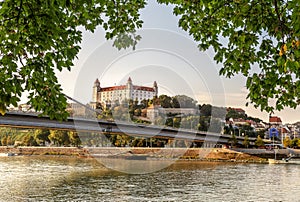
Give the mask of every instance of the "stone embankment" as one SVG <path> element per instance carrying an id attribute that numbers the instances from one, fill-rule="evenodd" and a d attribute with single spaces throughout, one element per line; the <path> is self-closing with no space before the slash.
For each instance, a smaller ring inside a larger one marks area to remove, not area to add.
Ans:
<path id="1" fill-rule="evenodd" d="M 149 158 L 158 159 L 182 159 L 191 160 L 214 161 L 246 162 L 264 163 L 268 160 L 264 158 L 263 151 L 260 151 L 260 155 L 257 153 L 254 155 L 247 153 L 234 150 L 219 148 L 152 148 L 143 148 L 137 147 L 133 148 L 121 147 L 123 148 L 111 147 L 85 148 L 69 147 L 16 147 L 18 148 L 10 147 L 0 147 L 0 153 L 12 153 L 16 155 L 59 155 L 79 157 L 104 157 L 115 156 L 138 155 L 145 155 Z"/>

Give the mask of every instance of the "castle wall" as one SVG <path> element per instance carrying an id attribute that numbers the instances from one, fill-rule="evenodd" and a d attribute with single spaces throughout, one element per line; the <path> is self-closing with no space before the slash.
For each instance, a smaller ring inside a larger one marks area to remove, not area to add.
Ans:
<path id="1" fill-rule="evenodd" d="M 100 83 L 97 78 L 95 82 L 93 89 L 93 96 L 92 98 L 93 102 L 97 102 L 105 105 L 115 103 L 113 102 L 118 101 L 120 103 L 125 100 L 130 100 L 128 99 L 136 100 L 140 103 L 142 100 L 146 99 L 151 99 L 155 96 L 157 96 L 158 87 L 157 86 L 156 82 L 154 82 L 154 86 L 152 87 L 140 86 L 136 86 L 132 84 L 131 78 L 129 78 L 126 84 L 126 85 L 115 86 L 109 87 L 103 87 L 105 88 L 100 87 Z"/>

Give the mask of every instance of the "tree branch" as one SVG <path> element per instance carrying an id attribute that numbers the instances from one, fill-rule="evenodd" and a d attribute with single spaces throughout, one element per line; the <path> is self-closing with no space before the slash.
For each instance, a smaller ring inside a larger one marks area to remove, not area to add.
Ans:
<path id="1" fill-rule="evenodd" d="M 278 7 L 277 2 L 277 0 L 274 0 L 275 11 L 276 13 L 279 24 L 279 28 L 282 34 L 282 38 L 281 36 L 282 40 L 283 45 L 284 43 L 284 35 L 283 26 L 283 22 L 282 22 Z"/>

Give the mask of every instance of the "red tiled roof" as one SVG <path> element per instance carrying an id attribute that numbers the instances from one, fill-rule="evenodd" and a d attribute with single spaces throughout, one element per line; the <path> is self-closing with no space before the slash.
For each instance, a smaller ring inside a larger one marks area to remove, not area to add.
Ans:
<path id="1" fill-rule="evenodd" d="M 126 89 L 126 86 L 125 85 L 121 85 L 121 86 L 105 87 L 100 89 L 100 92 L 107 91 L 109 91 L 122 90 Z"/>
<path id="2" fill-rule="evenodd" d="M 100 89 L 100 92 L 107 91 L 123 90 L 126 89 L 126 85 L 119 85 L 121 86 L 105 87 Z M 150 87 L 140 86 L 133 86 L 133 90 L 140 90 L 145 91 L 154 92 L 154 89 Z"/>
<path id="3" fill-rule="evenodd" d="M 270 116 L 269 118 L 269 122 L 272 123 L 281 123 L 282 122 L 280 118 L 276 116 Z"/>
<path id="4" fill-rule="evenodd" d="M 154 89 L 152 87 L 138 86 L 133 86 L 133 89 L 136 90 L 140 90 L 154 92 Z"/>
<path id="5" fill-rule="evenodd" d="M 289 132 L 286 128 L 282 128 L 282 132 L 284 133 L 288 133 Z"/>
<path id="6" fill-rule="evenodd" d="M 227 108 L 227 111 L 232 110 L 233 110 L 240 113 L 246 113 L 244 112 L 246 111 L 241 108 L 232 108 L 231 107 Z"/>

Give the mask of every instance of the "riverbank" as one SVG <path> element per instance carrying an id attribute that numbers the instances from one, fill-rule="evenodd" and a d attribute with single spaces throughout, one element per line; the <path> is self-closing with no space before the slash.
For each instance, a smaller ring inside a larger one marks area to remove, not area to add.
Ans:
<path id="1" fill-rule="evenodd" d="M 86 158 L 97 157 L 117 157 L 132 156 L 147 156 L 147 158 L 158 159 L 171 159 L 190 160 L 213 161 L 238 162 L 265 163 L 267 163 L 267 159 L 263 158 L 258 155 L 253 155 L 246 153 L 228 149 L 220 148 L 143 148 L 139 147 L 131 148 L 124 147 L 120 148 L 116 147 L 108 147 L 88 148 L 66 147 L 4 147 L 0 147 L 0 153 L 11 153 L 15 155 L 24 155 L 28 156 L 33 155 L 58 155 L 63 156 L 82 157 Z"/>
<path id="2" fill-rule="evenodd" d="M 73 156 L 87 156 L 88 154 L 88 150 L 84 148 L 72 147 L 9 147 L 1 146 L 0 149 L 0 153 L 12 153 L 16 155 L 23 155 L 27 156 L 34 155 L 54 155 Z"/>

